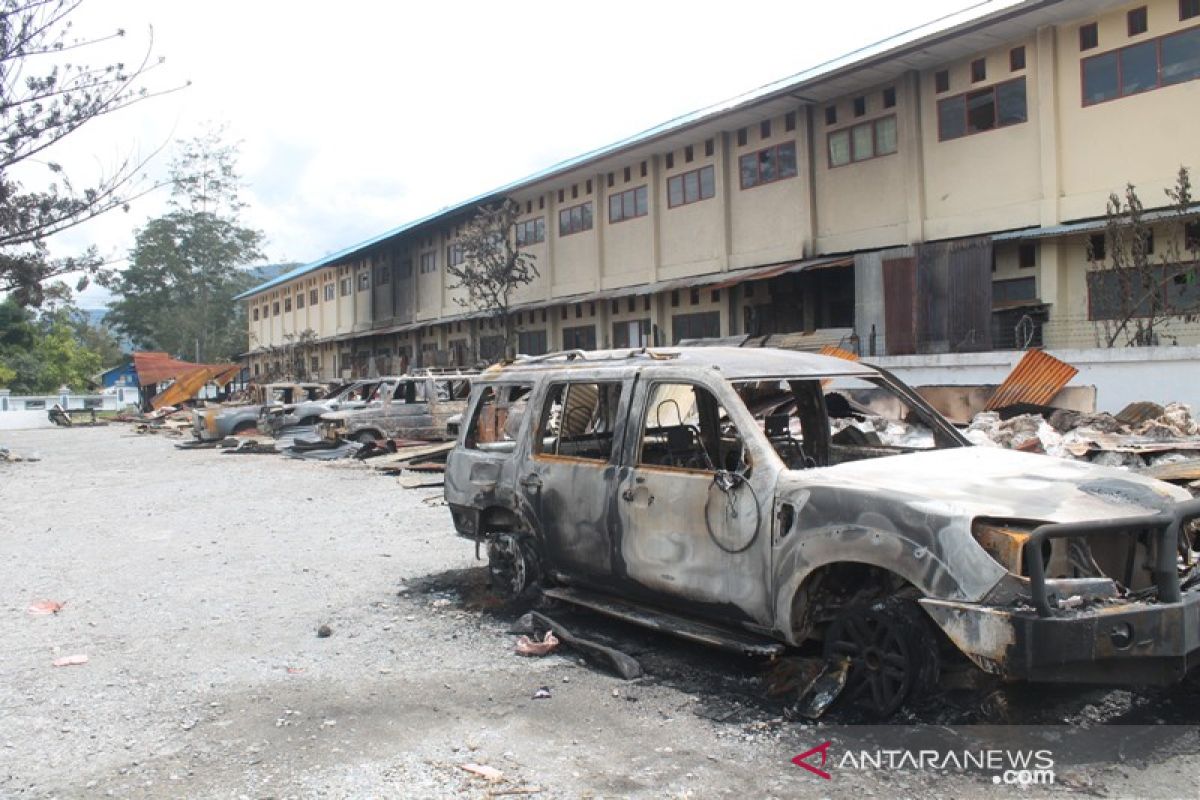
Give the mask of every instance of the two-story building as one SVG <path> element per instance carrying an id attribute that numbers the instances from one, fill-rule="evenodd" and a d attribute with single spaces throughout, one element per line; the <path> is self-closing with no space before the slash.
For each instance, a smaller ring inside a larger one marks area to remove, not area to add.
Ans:
<path id="1" fill-rule="evenodd" d="M 454 239 L 480 203 L 509 197 L 524 211 L 515 236 L 535 258 L 539 276 L 515 296 L 520 352 L 669 343 L 689 338 L 781 334 L 796 347 L 838 344 L 868 355 L 973 351 L 1043 344 L 1056 347 L 1092 347 L 1102 318 L 1116 312 L 1097 299 L 1089 255 L 1102 250 L 1106 199 L 1132 182 L 1148 208 L 1162 206 L 1181 166 L 1200 167 L 1200 0 L 1029 0 L 985 4 L 560 164 L 300 267 L 247 292 L 251 374 L 270 367 L 271 350 L 311 330 L 308 361 L 322 379 L 370 370 L 397 371 L 413 364 L 463 364 L 494 351 L 499 331 L 460 305 L 446 264 L 462 257 Z M 1156 222 L 1154 244 L 1158 253 L 1183 253 L 1200 235 L 1193 217 Z M 1179 256 L 1176 302 L 1180 314 L 1200 312 L 1196 265 Z M 1170 329 L 1180 343 L 1200 343 L 1200 324 L 1182 316 Z"/>

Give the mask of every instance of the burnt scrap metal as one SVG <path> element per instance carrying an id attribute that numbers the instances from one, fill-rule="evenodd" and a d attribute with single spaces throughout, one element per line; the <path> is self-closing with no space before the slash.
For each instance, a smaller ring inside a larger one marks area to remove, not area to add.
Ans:
<path id="1" fill-rule="evenodd" d="M 643 673 L 642 667 L 636 659 L 621 651 L 573 634 L 569 629 L 542 613 L 533 611 L 525 614 L 514 626 L 514 630 L 537 635 L 542 638 L 546 632 L 552 633 L 562 645 L 575 650 L 589 660 L 600 665 L 625 680 L 631 680 L 641 677 Z"/>
<path id="2" fill-rule="evenodd" d="M 983 671 L 1013 678 L 1121 684 L 1175 681 L 1200 658 L 1200 580 L 1196 566 L 1197 514 L 1185 489 L 1103 463 L 1105 437 L 1131 437 L 1139 460 L 1147 438 L 1182 450 L 1188 445 L 1162 438 L 1160 427 L 1196 436 L 1195 424 L 1184 408 L 1170 406 L 1129 426 L 1105 414 L 1022 415 L 1005 421 L 992 411 L 962 433 L 901 381 L 867 364 L 806 353 L 754 348 L 708 347 L 556 354 L 497 367 L 477 377 L 460 438 L 445 463 L 445 496 L 458 533 L 486 551 L 519 592 L 538 581 L 548 596 L 700 642 L 768 656 L 816 637 L 828 641 L 827 659 L 847 658 L 847 691 L 882 716 L 921 692 L 936 669 L 937 627 Z M 1004 392 L 1005 404 L 1051 400 L 1072 369 L 1037 359 Z M 1049 459 L 1026 450 L 1057 451 L 1070 457 Z"/>
<path id="3" fill-rule="evenodd" d="M 1046 406 L 1051 405 L 1055 397 L 1077 373 L 1078 369 L 1055 358 L 1042 350 L 1029 350 L 1023 357 L 987 403 L 985 410 L 992 411 L 1019 403 L 1028 403 Z"/>

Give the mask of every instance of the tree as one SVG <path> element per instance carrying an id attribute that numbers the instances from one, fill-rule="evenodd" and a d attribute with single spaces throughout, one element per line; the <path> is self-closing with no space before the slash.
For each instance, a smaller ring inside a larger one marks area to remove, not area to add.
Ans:
<path id="1" fill-rule="evenodd" d="M 114 341 L 103 331 L 91 326 L 85 314 L 69 303 L 45 310 L 36 315 L 10 298 L 0 304 L 0 385 L 22 394 L 41 394 L 55 392 L 64 385 L 74 390 L 83 390 L 90 385 L 92 377 L 104 367 L 116 365 L 122 357 Z"/>
<path id="2" fill-rule="evenodd" d="M 1164 337 L 1174 340 L 1167 331 L 1171 320 L 1179 317 L 1190 318 L 1196 315 L 1196 302 L 1187 298 L 1195 292 L 1200 251 L 1200 240 L 1188 234 L 1188 221 L 1196 219 L 1198 210 L 1193 204 L 1188 167 L 1180 167 L 1175 186 L 1164 190 L 1170 202 L 1169 214 L 1148 223 L 1142 202 L 1132 184 L 1127 184 L 1123 196 L 1110 194 L 1106 208 L 1103 252 L 1098 252 L 1090 241 L 1088 247 L 1088 259 L 1091 264 L 1088 285 L 1098 333 L 1106 347 L 1159 345 Z M 1155 237 L 1155 226 L 1159 227 L 1159 236 Z"/>
<path id="3" fill-rule="evenodd" d="M 317 335 L 310 327 L 299 334 L 284 334 L 282 345 L 274 345 L 264 348 L 260 354 L 264 365 L 264 371 L 257 375 L 255 380 L 262 383 L 290 380 L 297 381 L 315 380 L 317 375 L 310 375 L 308 359 Z"/>
<path id="4" fill-rule="evenodd" d="M 517 234 L 517 222 L 521 212 L 519 206 L 509 198 L 500 203 L 481 207 L 456 241 L 464 259 L 458 264 L 448 264 L 446 272 L 458 282 L 451 289 L 466 289 L 467 297 L 455 299 L 462 306 L 482 311 L 503 329 L 505 357 L 515 356 L 515 330 L 510 310 L 513 292 L 538 276 L 534 256 L 522 249 L 522 243 Z"/>
<path id="5" fill-rule="evenodd" d="M 112 324 L 141 346 L 204 362 L 232 360 L 247 349 L 245 310 L 233 298 L 256 282 L 244 267 L 262 258 L 263 233 L 240 225 L 239 212 L 246 207 L 239 197 L 240 181 L 236 168 L 237 147 L 223 142 L 221 129 L 214 129 L 181 145 L 171 166 L 172 197 L 168 214 L 150 221 L 137 231 L 128 268 L 102 280 L 119 298 L 109 305 Z"/>
<path id="6" fill-rule="evenodd" d="M 50 258 L 46 242 L 49 237 L 127 204 L 137 190 L 145 160 L 128 156 L 88 185 L 76 185 L 57 162 L 50 160 L 55 145 L 74 135 L 88 122 L 181 87 L 152 91 L 141 84 L 162 59 L 152 58 L 152 41 L 133 67 L 118 63 L 95 67 L 80 63 L 79 53 L 125 36 L 123 29 L 94 39 L 74 37 L 70 17 L 84 0 L 0 0 L 0 289 L 22 305 L 41 305 L 45 280 L 80 271 L 79 289 L 103 267 L 94 248 L 73 257 Z M 28 189 L 16 174 L 27 180 L 40 175 L 38 188 Z"/>

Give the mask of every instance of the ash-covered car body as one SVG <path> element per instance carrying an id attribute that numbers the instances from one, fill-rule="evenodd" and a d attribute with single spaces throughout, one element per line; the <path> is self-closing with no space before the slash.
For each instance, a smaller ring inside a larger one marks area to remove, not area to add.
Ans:
<path id="1" fill-rule="evenodd" d="M 305 400 L 316 400 L 324 395 L 326 388 L 325 384 L 311 383 L 280 382 L 252 386 L 250 390 L 252 402 L 243 404 L 215 405 L 193 409 L 193 432 L 195 437 L 203 441 L 215 441 L 257 427 L 263 409 L 268 406 L 293 404 Z"/>
<path id="2" fill-rule="evenodd" d="M 1200 657 L 1200 598 L 1190 543 L 1200 506 L 1176 487 L 1123 471 L 1024 453 L 973 446 L 914 392 L 881 369 L 831 357 L 777 350 L 711 347 L 562 354 L 521 361 L 485 372 L 477 381 L 462 433 L 447 462 L 445 493 L 459 535 L 487 544 L 494 575 L 517 591 L 539 578 L 550 595 L 701 640 L 751 652 L 771 651 L 744 638 L 795 646 L 811 637 L 824 638 L 827 656 L 850 658 L 853 690 L 887 714 L 936 670 L 928 655 L 939 647 L 931 620 L 956 647 L 987 671 L 1024 679 L 1132 683 L 1175 681 Z"/>
<path id="3" fill-rule="evenodd" d="M 359 409 L 331 411 L 320 415 L 317 432 L 326 440 L 346 439 L 364 442 L 392 439 L 404 439 L 438 441 L 452 439 L 457 435 L 460 416 L 466 407 L 475 373 L 432 373 L 399 376 L 382 379 L 378 399 Z"/>
<path id="4" fill-rule="evenodd" d="M 373 402 L 380 402 L 387 385 L 387 377 L 354 381 L 336 388 L 324 397 L 310 400 L 306 399 L 298 403 L 276 403 L 262 406 L 260 413 L 259 427 L 276 436 L 283 428 L 296 425 L 317 425 L 322 414 L 335 411 L 349 411 L 363 408 Z"/>

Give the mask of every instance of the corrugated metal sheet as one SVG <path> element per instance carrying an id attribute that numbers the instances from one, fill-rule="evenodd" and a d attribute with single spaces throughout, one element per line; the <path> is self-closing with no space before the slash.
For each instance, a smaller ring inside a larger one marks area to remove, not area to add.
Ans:
<path id="1" fill-rule="evenodd" d="M 1106 228 L 1106 218 L 1095 218 L 1051 226 L 1027 228 L 995 234 L 991 237 L 993 241 L 1020 241 L 1056 237 L 1102 231 Z M 1190 220 L 1200 217 L 1200 205 L 1195 210 L 1181 215 L 1173 209 L 1161 209 L 1145 212 L 1142 218 L 1144 222 L 1149 223 L 1171 220 Z"/>
<path id="2" fill-rule="evenodd" d="M 882 269 L 884 300 L 885 334 L 887 345 L 886 355 L 902 355 L 915 354 L 917 350 L 916 323 L 917 319 L 916 298 L 916 256 L 883 260 Z"/>
<path id="3" fill-rule="evenodd" d="M 204 367 L 214 370 L 214 375 L 229 370 L 240 371 L 240 366 L 233 364 L 198 364 L 173 358 L 163 351 L 134 352 L 132 356 L 139 385 L 145 386 L 179 378 L 182 375 L 189 374 L 199 368 Z"/>
<path id="4" fill-rule="evenodd" d="M 1054 398 L 1079 371 L 1075 368 L 1041 350 L 1030 350 L 1022 358 L 1003 383 L 999 386 L 986 405 L 986 410 L 993 410 L 1019 403 L 1049 405 Z"/>
<path id="5" fill-rule="evenodd" d="M 991 276 L 992 244 L 988 237 L 960 241 L 922 244 L 918 248 L 915 305 L 917 312 L 916 337 L 916 353 L 974 352 L 991 349 L 991 310 L 992 288 Z"/>
<path id="6" fill-rule="evenodd" d="M 860 360 L 859 355 L 834 345 L 826 345 L 820 349 L 819 354 L 856 362 Z"/>

